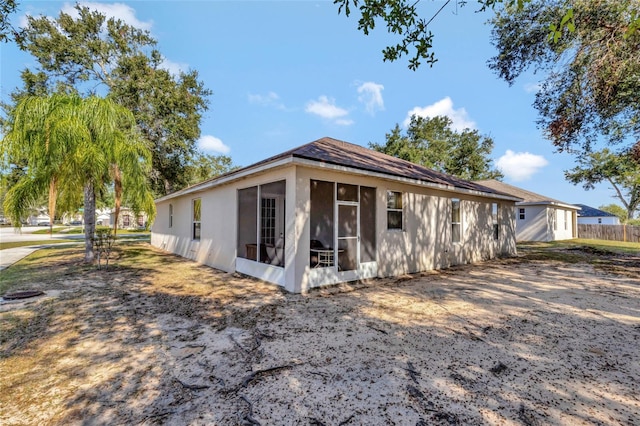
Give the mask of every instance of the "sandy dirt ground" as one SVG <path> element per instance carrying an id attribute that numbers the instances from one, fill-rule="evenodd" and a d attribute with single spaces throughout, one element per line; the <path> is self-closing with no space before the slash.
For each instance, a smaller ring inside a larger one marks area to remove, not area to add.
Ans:
<path id="1" fill-rule="evenodd" d="M 133 267 L 33 282 L 27 287 L 44 290 L 47 295 L 26 301 L 0 304 L 0 317 L 26 330 L 0 342 L 0 376 L 9 390 L 0 395 L 0 425 L 86 424 L 255 425 L 547 425 L 640 425 L 640 255 L 612 259 L 612 268 L 588 262 L 569 263 L 521 258 L 498 260 L 436 272 L 331 287 L 302 295 L 286 294 L 277 287 L 233 274 L 227 274 L 147 248 L 149 255 L 160 259 L 153 275 Z"/>

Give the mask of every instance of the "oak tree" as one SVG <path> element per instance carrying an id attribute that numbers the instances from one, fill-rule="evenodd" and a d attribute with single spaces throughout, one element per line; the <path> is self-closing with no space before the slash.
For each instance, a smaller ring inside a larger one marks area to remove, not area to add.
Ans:
<path id="1" fill-rule="evenodd" d="M 579 149 L 582 153 L 594 149 L 594 143 L 621 144 L 628 147 L 640 142 L 640 103 L 637 98 L 640 90 L 640 33 L 637 29 L 640 3 L 636 0 L 555 0 L 524 2 L 523 7 L 510 6 L 498 11 L 492 21 L 492 41 L 499 52 L 489 61 L 489 67 L 511 85 L 525 70 L 532 70 L 542 76 L 542 82 L 534 104 L 539 113 L 538 125 L 559 151 Z M 550 37 L 550 27 L 554 31 Z M 568 10 L 570 17 L 566 19 Z"/>
<path id="2" fill-rule="evenodd" d="M 404 134 L 398 123 L 391 132 L 386 134 L 386 140 L 385 144 L 369 143 L 372 149 L 430 168 L 437 171 L 449 174 L 468 180 L 499 179 L 503 177 L 502 173 L 493 167 L 490 155 L 493 149 L 494 142 L 490 137 L 481 135 L 477 130 L 467 129 L 460 131 L 452 129 L 452 120 L 445 116 L 430 117 L 420 117 L 414 115 Z"/>
<path id="3" fill-rule="evenodd" d="M 627 219 L 632 219 L 634 215 L 640 208 L 640 164 L 633 160 L 628 152 L 624 153 L 617 153 L 605 148 L 600 151 L 590 153 L 579 158 L 577 166 L 570 170 L 565 171 L 565 178 L 575 185 L 582 184 L 585 190 L 594 189 L 596 184 L 605 182 L 610 184 L 615 193 L 615 197 L 622 203 L 626 211 Z"/>
<path id="4" fill-rule="evenodd" d="M 25 69 L 22 74 L 25 86 L 21 92 L 13 94 L 15 100 L 25 93 L 33 95 L 33 91 L 58 92 L 74 92 L 85 96 L 101 93 L 132 111 L 142 136 L 151 143 L 153 169 L 148 178 L 155 194 L 162 195 L 186 186 L 191 180 L 187 173 L 189 163 L 198 155 L 196 142 L 200 135 L 200 124 L 203 112 L 207 109 L 210 92 L 199 79 L 197 71 L 191 70 L 173 75 L 163 64 L 164 59 L 156 47 L 156 42 L 147 31 L 133 27 L 117 19 L 111 18 L 78 3 L 75 7 L 78 14 L 77 18 L 63 12 L 56 18 L 28 16 L 26 25 L 17 41 L 20 48 L 32 54 L 38 63 L 35 69 Z"/>

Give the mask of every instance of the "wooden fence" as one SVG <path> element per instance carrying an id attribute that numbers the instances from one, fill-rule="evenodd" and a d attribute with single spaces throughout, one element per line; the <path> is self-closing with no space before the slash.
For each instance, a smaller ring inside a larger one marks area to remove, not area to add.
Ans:
<path id="1" fill-rule="evenodd" d="M 640 242 L 640 226 L 622 225 L 582 224 L 578 224 L 578 238 L 593 239 L 634 242 Z"/>

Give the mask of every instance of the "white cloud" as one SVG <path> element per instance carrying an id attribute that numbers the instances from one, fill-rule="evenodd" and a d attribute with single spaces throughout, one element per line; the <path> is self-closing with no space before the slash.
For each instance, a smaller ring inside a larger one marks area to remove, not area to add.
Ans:
<path id="1" fill-rule="evenodd" d="M 205 151 L 213 152 L 221 154 L 226 154 L 230 152 L 230 147 L 224 144 L 221 139 L 215 137 L 210 135 L 204 135 L 198 139 L 197 143 L 200 150 Z"/>
<path id="2" fill-rule="evenodd" d="M 134 15 L 136 14 L 135 9 L 123 3 L 112 3 L 90 2 L 79 2 L 80 6 L 88 7 L 89 9 L 97 11 L 106 16 L 107 19 L 112 18 L 119 19 L 131 26 L 144 30 L 150 30 L 152 26 L 152 21 L 146 22 L 141 21 Z M 72 3 L 65 3 L 62 8 L 63 12 L 75 18 L 80 16 Z"/>
<path id="3" fill-rule="evenodd" d="M 181 72 L 183 73 L 188 71 L 189 65 L 185 63 L 180 63 L 174 62 L 170 60 L 163 56 L 161 65 L 160 63 L 160 68 L 166 69 L 171 75 L 175 76 L 179 76 Z"/>
<path id="4" fill-rule="evenodd" d="M 337 119 L 335 122 L 335 124 L 346 126 L 352 125 L 354 122 L 353 120 L 349 119 Z"/>
<path id="5" fill-rule="evenodd" d="M 365 109 L 369 114 L 374 115 L 376 110 L 384 110 L 384 103 L 382 95 L 383 85 L 372 82 L 365 82 L 360 85 L 357 90 L 359 94 L 358 100 L 365 105 Z"/>
<path id="6" fill-rule="evenodd" d="M 505 154 L 496 161 L 496 167 L 502 171 L 506 177 L 515 181 L 523 181 L 529 179 L 542 168 L 549 164 L 548 162 L 543 156 L 532 154 L 528 152 L 522 152 L 516 153 L 511 150 L 507 150 Z"/>
<path id="7" fill-rule="evenodd" d="M 454 109 L 453 107 L 453 103 L 450 97 L 446 97 L 432 104 L 424 107 L 415 107 L 407 113 L 407 117 L 403 123 L 404 127 L 408 127 L 412 116 L 427 117 L 446 116 L 450 118 L 452 122 L 452 127 L 454 130 L 461 131 L 467 128 L 472 129 L 476 129 L 476 123 L 469 118 L 468 114 L 464 108 Z"/>
<path id="8" fill-rule="evenodd" d="M 526 93 L 537 93 L 542 88 L 542 84 L 540 83 L 526 83 L 523 88 Z"/>
<path id="9" fill-rule="evenodd" d="M 248 100 L 250 104 L 259 105 L 261 106 L 272 107 L 283 110 L 286 109 L 284 105 L 280 100 L 279 94 L 271 91 L 265 95 L 257 94 L 248 94 Z"/>
<path id="10" fill-rule="evenodd" d="M 305 112 L 313 114 L 326 119 L 333 120 L 336 124 L 343 125 L 350 125 L 354 122 L 346 117 L 349 113 L 348 110 L 339 107 L 335 105 L 335 100 L 323 95 L 316 100 L 308 102 L 305 108 Z"/>

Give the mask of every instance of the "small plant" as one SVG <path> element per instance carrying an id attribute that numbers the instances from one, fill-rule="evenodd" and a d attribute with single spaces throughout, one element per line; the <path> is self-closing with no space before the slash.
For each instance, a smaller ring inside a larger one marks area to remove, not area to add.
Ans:
<path id="1" fill-rule="evenodd" d="M 92 238 L 94 246 L 96 252 L 96 256 L 98 265 L 98 269 L 101 269 L 101 261 L 103 257 L 106 258 L 105 263 L 105 269 L 108 269 L 110 255 L 113 244 L 115 240 L 115 236 L 110 232 L 112 232 L 111 228 L 98 228 L 95 233 L 93 238 Z"/>

